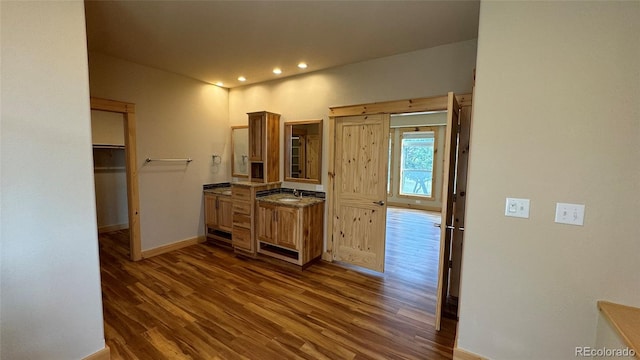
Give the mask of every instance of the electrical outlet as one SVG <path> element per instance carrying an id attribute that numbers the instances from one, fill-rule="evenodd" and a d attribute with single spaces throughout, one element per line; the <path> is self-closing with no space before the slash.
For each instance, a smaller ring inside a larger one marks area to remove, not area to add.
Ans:
<path id="1" fill-rule="evenodd" d="M 584 222 L 584 218 L 585 204 L 580 204 L 558 203 L 556 205 L 555 223 L 559 223 L 572 225 L 583 226 Z"/>
<path id="2" fill-rule="evenodd" d="M 506 198 L 505 212 L 505 216 L 512 217 L 529 218 L 530 199 L 510 198 Z"/>

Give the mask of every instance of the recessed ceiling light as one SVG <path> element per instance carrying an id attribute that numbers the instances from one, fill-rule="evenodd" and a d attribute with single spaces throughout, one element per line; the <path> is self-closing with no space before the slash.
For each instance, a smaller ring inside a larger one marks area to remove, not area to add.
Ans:
<path id="1" fill-rule="evenodd" d="M 282 73 L 282 70 L 279 68 L 274 68 L 273 71 L 273 73 L 278 75 Z"/>
<path id="2" fill-rule="evenodd" d="M 238 80 L 242 82 L 246 81 L 246 78 L 244 76 L 240 76 L 239 78 L 238 76 Z"/>
<path id="3" fill-rule="evenodd" d="M 301 69 L 305 69 L 307 68 L 307 64 L 304 62 L 300 62 L 298 65 L 299 68 Z"/>
<path id="4" fill-rule="evenodd" d="M 223 82 L 216 82 L 215 85 L 221 87 L 224 85 Z"/>

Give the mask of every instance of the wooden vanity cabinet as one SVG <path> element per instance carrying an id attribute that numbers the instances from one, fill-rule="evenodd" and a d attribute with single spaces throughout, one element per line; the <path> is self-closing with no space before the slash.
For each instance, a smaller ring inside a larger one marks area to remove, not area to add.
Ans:
<path id="1" fill-rule="evenodd" d="M 256 212 L 256 203 L 255 196 L 257 191 L 268 190 L 279 187 L 281 183 L 261 184 L 254 184 L 244 183 L 242 184 L 232 184 L 232 244 L 235 252 L 244 255 L 255 257 L 256 253 L 256 232 L 254 219 L 257 217 Z"/>
<path id="2" fill-rule="evenodd" d="M 279 166 L 280 152 L 280 114 L 263 111 L 261 112 L 248 113 L 249 141 L 249 171 L 250 181 L 266 183 L 269 182 L 276 182 L 280 180 Z"/>
<path id="3" fill-rule="evenodd" d="M 218 206 L 217 210 L 218 214 L 218 227 L 222 230 L 230 233 L 232 230 L 233 209 L 232 206 L 233 202 L 230 196 L 218 196 Z"/>
<path id="4" fill-rule="evenodd" d="M 219 240 L 227 244 L 231 244 L 232 220 L 232 200 L 230 196 L 224 195 L 220 195 L 209 193 L 205 193 L 204 197 L 205 205 L 204 209 L 205 217 L 205 233 L 207 237 Z"/>
<path id="5" fill-rule="evenodd" d="M 257 227 L 258 249 L 259 253 L 280 259 L 303 267 L 311 261 L 322 255 L 323 229 L 324 203 L 322 202 L 303 207 L 287 206 L 258 200 L 257 211 Z"/>

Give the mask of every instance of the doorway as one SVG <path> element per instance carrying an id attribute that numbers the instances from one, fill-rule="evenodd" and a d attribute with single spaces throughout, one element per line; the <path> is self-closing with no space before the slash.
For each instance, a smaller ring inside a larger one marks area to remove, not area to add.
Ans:
<path id="1" fill-rule="evenodd" d="M 124 135 L 124 122 L 122 114 L 97 110 L 91 110 L 91 125 L 93 149 L 94 177 L 97 223 L 99 234 L 125 229 L 129 229 L 128 218 L 128 204 L 126 186 L 126 169 Z"/>
<path id="2" fill-rule="evenodd" d="M 387 182 L 390 177 L 387 171 L 371 172 L 381 161 L 388 162 L 389 154 L 387 148 L 381 145 L 389 143 L 389 126 L 383 135 L 366 124 L 377 118 L 388 119 L 391 114 L 447 111 L 445 146 L 443 156 L 442 207 L 438 269 L 436 297 L 435 328 L 439 331 L 443 307 L 443 303 L 450 293 L 452 257 L 454 253 L 461 258 L 462 247 L 452 247 L 452 239 L 457 232 L 461 241 L 464 226 L 453 207 L 464 210 L 464 193 L 455 201 L 458 150 L 464 148 L 458 145 L 458 128 L 461 115 L 468 117 L 470 122 L 472 94 L 457 96 L 450 92 L 445 96 L 331 108 L 329 127 L 329 164 L 328 233 L 332 235 L 328 242 L 325 258 L 357 265 L 377 271 L 384 271 L 385 231 L 371 231 L 386 227 L 387 194 Z M 369 207 L 358 212 L 356 205 L 365 205 Z M 377 156 L 372 156 L 375 148 L 382 149 Z M 375 211 L 385 215 L 372 216 Z M 379 200 L 371 196 L 361 196 L 376 194 Z M 380 208 L 371 207 L 371 202 Z M 381 188 L 384 195 L 379 197 Z M 459 142 L 464 144 L 469 139 Z"/>
<path id="3" fill-rule="evenodd" d="M 139 201 L 138 184 L 136 160 L 136 136 L 135 105 L 130 103 L 91 97 L 90 102 L 92 111 L 97 111 L 118 114 L 122 116 L 124 136 L 124 151 L 123 158 L 126 182 L 127 212 L 127 216 L 129 232 L 129 256 L 131 260 L 136 261 L 142 259 L 141 250 L 140 230 L 139 219 Z"/>

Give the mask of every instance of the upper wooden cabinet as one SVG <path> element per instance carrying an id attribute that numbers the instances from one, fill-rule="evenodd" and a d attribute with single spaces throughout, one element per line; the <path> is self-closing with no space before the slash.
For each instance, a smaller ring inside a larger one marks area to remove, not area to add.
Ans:
<path id="1" fill-rule="evenodd" d="M 263 161 L 263 150 L 265 133 L 264 130 L 264 124 L 266 117 L 266 113 L 250 113 L 248 122 L 249 124 L 249 161 Z"/>
<path id="2" fill-rule="evenodd" d="M 249 141 L 250 181 L 261 182 L 276 182 L 280 180 L 279 166 L 279 160 L 280 156 L 279 149 L 280 127 L 280 115 L 273 113 L 265 111 L 261 112 L 248 113 Z"/>

